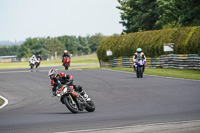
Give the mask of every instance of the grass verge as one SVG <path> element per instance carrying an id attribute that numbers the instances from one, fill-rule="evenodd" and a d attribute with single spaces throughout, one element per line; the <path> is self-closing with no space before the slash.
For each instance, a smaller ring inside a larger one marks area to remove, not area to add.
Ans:
<path id="1" fill-rule="evenodd" d="M 83 64 L 98 63 L 97 55 L 96 54 L 92 54 L 90 55 L 86 55 L 74 57 L 71 57 L 71 65 L 79 65 Z M 24 68 L 30 68 L 29 63 L 30 62 L 11 62 L 7 63 L 0 63 L 0 69 L 9 69 Z M 42 59 L 40 66 L 40 67 L 55 66 L 62 66 L 62 63 L 61 58 L 60 60 L 56 60 L 44 61 Z"/>
<path id="2" fill-rule="evenodd" d="M 177 69 L 166 69 L 158 68 L 154 69 L 150 68 L 146 68 L 144 74 L 151 75 L 161 76 L 168 77 L 180 78 L 187 79 L 200 80 L 200 70 L 193 70 Z M 116 70 L 129 72 L 133 72 L 136 73 L 133 70 L 133 68 L 105 68 L 107 69 Z"/>
<path id="3" fill-rule="evenodd" d="M 4 101 L 2 101 L 4 100 L 0 98 L 0 107 L 2 105 Z"/>

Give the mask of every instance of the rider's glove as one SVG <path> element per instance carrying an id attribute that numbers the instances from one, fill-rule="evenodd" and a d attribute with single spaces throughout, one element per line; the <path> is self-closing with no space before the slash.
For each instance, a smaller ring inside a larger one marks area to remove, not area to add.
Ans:
<path id="1" fill-rule="evenodd" d="M 82 86 L 78 85 L 79 92 L 82 92 L 83 88 L 82 90 Z"/>
<path id="2" fill-rule="evenodd" d="M 72 84 L 73 86 L 73 79 L 68 79 L 68 80 L 71 86 Z"/>

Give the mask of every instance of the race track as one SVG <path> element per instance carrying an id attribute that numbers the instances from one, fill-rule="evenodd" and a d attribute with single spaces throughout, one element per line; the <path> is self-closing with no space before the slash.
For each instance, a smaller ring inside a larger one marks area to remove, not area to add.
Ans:
<path id="1" fill-rule="evenodd" d="M 93 100 L 96 106 L 95 112 L 89 113 L 85 111 L 77 114 L 73 114 L 61 103 L 57 97 L 52 97 L 50 82 L 50 80 L 47 75 L 49 68 L 39 68 L 37 71 L 28 69 L 4 70 L 0 70 L 0 95 L 8 99 L 9 103 L 4 108 L 0 109 L 0 132 L 5 133 L 13 132 L 14 133 L 45 133 L 69 131 L 84 130 L 129 126 L 149 124 L 174 122 L 200 120 L 200 81 L 187 80 L 144 75 L 144 78 L 136 78 L 135 74 L 129 73 L 105 70 L 80 70 L 58 71 L 73 75 L 75 84 L 83 85 L 83 87 Z"/>

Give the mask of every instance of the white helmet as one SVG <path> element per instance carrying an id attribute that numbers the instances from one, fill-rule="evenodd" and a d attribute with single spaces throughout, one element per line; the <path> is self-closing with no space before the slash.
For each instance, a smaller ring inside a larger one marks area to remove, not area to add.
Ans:
<path id="1" fill-rule="evenodd" d="M 64 53 L 67 53 L 69 51 L 65 50 L 64 49 Z"/>
<path id="2" fill-rule="evenodd" d="M 54 78 L 57 74 L 57 70 L 55 69 L 50 69 L 48 75 L 51 79 L 51 77 L 49 76 L 54 75 Z"/>

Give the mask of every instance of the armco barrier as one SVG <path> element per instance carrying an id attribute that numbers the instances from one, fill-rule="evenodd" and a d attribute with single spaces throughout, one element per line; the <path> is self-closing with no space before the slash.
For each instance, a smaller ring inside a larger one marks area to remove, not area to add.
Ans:
<path id="1" fill-rule="evenodd" d="M 200 69 L 200 59 L 198 54 L 171 54 L 167 55 L 161 55 L 160 57 L 154 58 L 147 58 L 146 67 L 151 68 L 167 68 L 184 69 Z M 122 57 L 118 58 L 114 58 L 111 60 L 110 60 L 107 62 L 100 61 L 100 66 L 103 67 L 122 67 L 129 68 L 133 67 L 133 57 Z"/>
<path id="2" fill-rule="evenodd" d="M 122 61 L 123 67 L 128 68 L 130 67 L 130 64 L 129 57 L 122 57 Z"/>
<path id="3" fill-rule="evenodd" d="M 180 55 L 172 54 L 168 54 L 170 55 L 162 55 L 160 61 L 161 63 L 160 64 L 162 68 L 169 68 L 184 69 L 200 69 L 199 62 L 199 56 L 196 54 Z"/>

